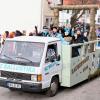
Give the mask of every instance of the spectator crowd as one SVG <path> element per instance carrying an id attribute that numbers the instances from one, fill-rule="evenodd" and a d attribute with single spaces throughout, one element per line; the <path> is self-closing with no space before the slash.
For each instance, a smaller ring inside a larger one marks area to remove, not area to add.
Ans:
<path id="1" fill-rule="evenodd" d="M 35 25 L 35 29 L 34 32 L 27 33 L 25 30 L 22 32 L 18 30 L 17 30 L 14 32 L 5 31 L 2 35 L 1 38 L 2 36 L 2 41 L 5 41 L 6 38 L 11 38 L 19 36 L 27 36 L 25 35 L 33 36 L 37 36 L 52 37 L 56 37 L 62 39 L 60 40 L 67 44 L 70 44 L 74 42 L 75 43 L 82 43 L 88 41 L 89 27 L 85 28 L 85 31 L 83 31 L 80 25 L 75 26 L 77 27 L 71 28 L 71 26 L 72 25 L 68 24 L 67 25 L 62 27 L 58 27 L 52 26 L 49 28 L 45 26 L 43 27 L 43 31 L 42 29 L 39 33 L 37 28 Z"/>

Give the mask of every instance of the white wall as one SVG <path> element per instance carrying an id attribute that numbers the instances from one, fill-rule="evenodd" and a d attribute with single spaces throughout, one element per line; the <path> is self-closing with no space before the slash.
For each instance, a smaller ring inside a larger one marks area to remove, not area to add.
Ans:
<path id="1" fill-rule="evenodd" d="M 41 0 L 0 0 L 0 32 L 2 32 L 6 30 L 13 31 L 17 30 L 15 29 L 22 30 L 30 30 L 34 29 L 35 24 L 36 25 L 40 28 L 41 20 Z"/>

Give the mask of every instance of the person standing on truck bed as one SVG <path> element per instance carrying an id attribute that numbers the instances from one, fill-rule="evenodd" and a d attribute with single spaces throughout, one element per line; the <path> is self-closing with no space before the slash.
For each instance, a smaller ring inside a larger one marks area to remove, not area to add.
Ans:
<path id="1" fill-rule="evenodd" d="M 64 38 L 62 34 L 65 34 L 63 32 L 65 31 L 63 31 L 59 28 L 58 27 L 58 31 L 56 27 L 53 27 L 53 33 L 55 36 L 55 37 L 60 39 L 63 44 L 69 45 L 70 43 L 70 41 L 68 41 Z"/>
<path id="2" fill-rule="evenodd" d="M 15 36 L 15 32 L 10 32 L 9 34 L 9 38 L 14 38 Z"/>
<path id="3" fill-rule="evenodd" d="M 23 34 L 18 30 L 16 30 L 15 35 L 16 36 L 23 36 Z"/>
<path id="4" fill-rule="evenodd" d="M 76 43 L 83 43 L 83 35 L 82 35 L 80 30 L 77 30 L 76 34 L 75 35 Z"/>
<path id="5" fill-rule="evenodd" d="M 65 31 L 65 36 L 69 35 L 71 30 L 71 25 L 69 24 L 67 24 L 64 29 Z"/>
<path id="6" fill-rule="evenodd" d="M 65 31 L 63 27 L 59 27 L 58 30 L 58 34 L 59 32 L 64 39 L 65 36 Z"/>
<path id="7" fill-rule="evenodd" d="M 41 34 L 43 35 L 41 36 L 48 37 L 49 35 L 49 31 L 48 27 L 44 26 Z"/>
<path id="8" fill-rule="evenodd" d="M 84 42 L 88 42 L 88 32 L 84 32 L 83 37 Z"/>
<path id="9" fill-rule="evenodd" d="M 52 30 L 52 34 L 51 32 L 50 37 L 56 37 L 58 33 L 57 32 L 57 27 L 53 27 Z"/>
<path id="10" fill-rule="evenodd" d="M 7 37 L 8 39 L 9 37 L 9 33 L 10 35 L 9 31 L 5 31 L 2 35 L 1 42 L 3 45 Z"/>
<path id="11" fill-rule="evenodd" d="M 80 30 L 77 30 L 76 35 L 75 33 L 75 38 L 77 43 L 81 43 L 88 42 L 88 33 L 86 32 L 82 35 Z"/>

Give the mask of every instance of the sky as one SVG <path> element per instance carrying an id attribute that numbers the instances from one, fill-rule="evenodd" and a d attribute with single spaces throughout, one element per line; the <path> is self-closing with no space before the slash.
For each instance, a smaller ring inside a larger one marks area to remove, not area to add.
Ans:
<path id="1" fill-rule="evenodd" d="M 6 30 L 10 31 L 21 30 L 33 30 L 35 25 L 37 25 L 39 28 L 41 17 L 40 19 L 41 13 L 40 14 L 41 10 L 41 0 L 0 0 L 0 32 L 6 31 Z"/>

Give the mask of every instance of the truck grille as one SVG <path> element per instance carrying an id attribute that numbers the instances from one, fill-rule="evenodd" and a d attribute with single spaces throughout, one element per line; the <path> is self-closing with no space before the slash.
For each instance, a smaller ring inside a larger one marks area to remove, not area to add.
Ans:
<path id="1" fill-rule="evenodd" d="M 11 78 L 16 79 L 27 80 L 31 80 L 31 75 L 29 74 L 17 73 L 13 72 L 1 71 L 1 77 Z"/>

